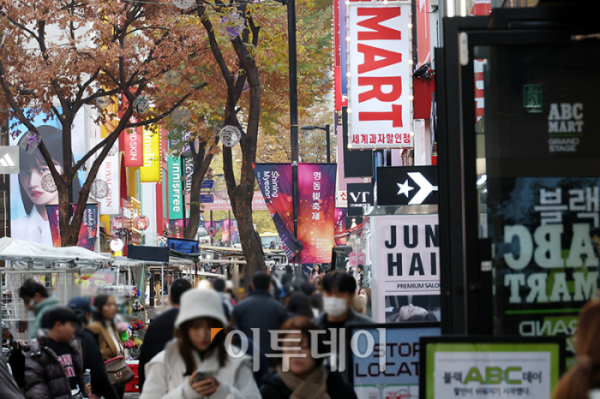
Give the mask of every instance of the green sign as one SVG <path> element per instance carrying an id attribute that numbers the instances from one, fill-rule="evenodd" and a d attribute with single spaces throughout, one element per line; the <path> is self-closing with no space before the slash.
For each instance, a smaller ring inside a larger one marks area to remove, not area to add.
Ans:
<path id="1" fill-rule="evenodd" d="M 542 95 L 542 87 L 538 84 L 533 85 L 524 85 L 523 93 L 524 101 L 524 106 L 529 113 L 541 113 L 542 111 L 543 98 Z"/>
<path id="2" fill-rule="evenodd" d="M 512 398 L 518 396 L 524 396 L 534 398 L 550 398 L 553 389 L 558 382 L 560 374 L 564 367 L 563 342 L 558 338 L 536 338 L 502 337 L 479 338 L 467 336 L 463 337 L 422 337 L 420 342 L 421 356 L 421 386 L 425 387 L 425 395 L 420 397 L 428 399 L 449 399 L 458 396 L 484 398 Z"/>
<path id="3" fill-rule="evenodd" d="M 169 220 L 179 219 L 183 219 L 183 202 L 182 195 L 181 172 L 181 166 L 180 157 L 168 156 L 168 173 L 169 177 L 168 186 L 169 216 Z"/>

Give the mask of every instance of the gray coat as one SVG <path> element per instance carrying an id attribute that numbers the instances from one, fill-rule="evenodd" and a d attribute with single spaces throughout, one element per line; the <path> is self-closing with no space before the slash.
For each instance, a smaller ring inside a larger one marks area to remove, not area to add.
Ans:
<path id="1" fill-rule="evenodd" d="M 26 399 L 72 399 L 71 387 L 64 368 L 54 351 L 48 347 L 48 337 L 44 335 L 40 335 L 37 341 L 33 341 L 28 348 L 24 348 L 25 354 L 25 384 L 23 391 Z M 78 384 L 85 398 L 86 396 L 84 374 L 81 353 L 76 344 L 71 344 L 73 363 L 78 379 Z"/>

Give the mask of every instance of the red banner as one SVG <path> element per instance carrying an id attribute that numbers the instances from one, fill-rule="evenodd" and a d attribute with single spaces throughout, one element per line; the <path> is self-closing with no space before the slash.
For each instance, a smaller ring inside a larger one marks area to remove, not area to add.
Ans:
<path id="1" fill-rule="evenodd" d="M 144 163 L 143 146 L 143 139 L 142 128 L 138 128 L 136 129 L 129 129 L 121 134 L 125 135 L 124 136 L 124 144 L 123 148 L 124 152 L 124 166 L 129 167 L 142 167 Z"/>

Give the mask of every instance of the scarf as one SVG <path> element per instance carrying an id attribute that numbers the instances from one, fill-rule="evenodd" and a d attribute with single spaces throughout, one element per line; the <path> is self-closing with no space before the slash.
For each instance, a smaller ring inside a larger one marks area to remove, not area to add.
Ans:
<path id="1" fill-rule="evenodd" d="M 323 366 L 319 366 L 314 369 L 307 377 L 306 379 L 302 379 L 291 372 L 283 372 L 279 366 L 278 368 L 278 372 L 282 380 L 289 389 L 293 391 L 289 399 L 331 399 L 327 392 L 327 387 L 326 382 L 327 378 L 327 374 Z"/>

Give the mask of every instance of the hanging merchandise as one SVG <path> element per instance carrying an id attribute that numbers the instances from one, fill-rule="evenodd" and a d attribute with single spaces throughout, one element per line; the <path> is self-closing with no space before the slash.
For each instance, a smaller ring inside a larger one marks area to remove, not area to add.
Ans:
<path id="1" fill-rule="evenodd" d="M 232 147 L 236 145 L 241 140 L 242 134 L 239 129 L 233 126 L 229 125 L 221 129 L 219 133 L 219 138 L 223 145 L 228 147 Z"/>
<path id="2" fill-rule="evenodd" d="M 174 0 L 173 3 L 173 5 L 182 10 L 184 10 L 188 9 L 196 4 L 194 0 Z"/>
<path id="3" fill-rule="evenodd" d="M 178 125 L 185 125 L 191 118 L 191 111 L 186 107 L 179 106 L 172 114 L 171 117 L 174 123 Z"/>
<path id="4" fill-rule="evenodd" d="M 90 191 L 91 196 L 97 199 L 103 199 L 107 197 L 109 191 L 109 187 L 105 180 L 97 179 L 92 182 L 92 183 Z"/>
<path id="5" fill-rule="evenodd" d="M 172 70 L 170 70 L 164 74 L 164 77 L 167 84 L 171 86 L 175 86 L 179 85 L 180 81 L 180 76 L 179 72 Z"/>
<path id="6" fill-rule="evenodd" d="M 41 181 L 41 185 L 42 187 L 46 192 L 53 193 L 57 191 L 57 186 L 51 174 L 47 172 L 43 177 Z"/>
<path id="7" fill-rule="evenodd" d="M 245 27 L 245 19 L 239 12 L 235 11 L 228 16 L 224 16 L 221 20 L 221 25 L 220 25 L 222 32 L 226 34 L 231 40 L 233 40 L 238 37 Z"/>
<path id="8" fill-rule="evenodd" d="M 28 131 L 20 141 L 19 143 L 20 147 L 26 150 L 29 154 L 33 154 L 39 145 L 40 141 L 41 141 L 40 137 L 37 133 L 30 131 Z"/>
<path id="9" fill-rule="evenodd" d="M 142 114 L 147 111 L 150 107 L 150 103 L 148 99 L 142 96 L 141 97 L 137 97 L 133 102 L 132 104 L 134 111 L 138 113 L 138 114 Z"/>

